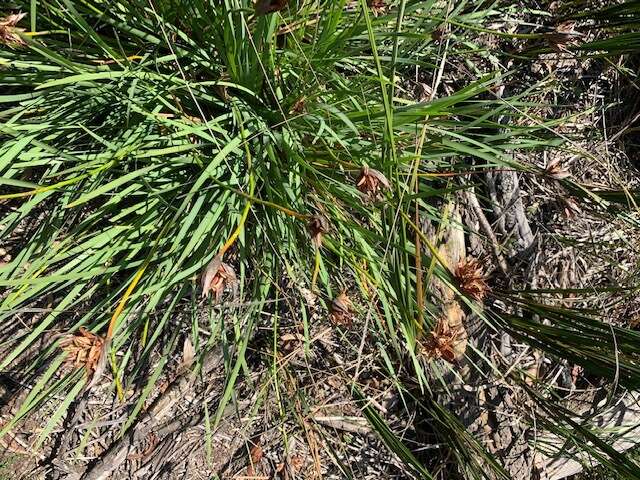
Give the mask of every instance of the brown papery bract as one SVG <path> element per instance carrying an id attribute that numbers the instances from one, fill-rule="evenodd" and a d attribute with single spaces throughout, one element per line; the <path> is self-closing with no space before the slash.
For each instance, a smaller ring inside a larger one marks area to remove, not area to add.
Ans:
<path id="1" fill-rule="evenodd" d="M 361 192 L 371 197 L 377 197 L 383 189 L 389 190 L 391 186 L 388 180 L 380 171 L 364 166 L 361 170 L 356 186 Z"/>
<path id="2" fill-rule="evenodd" d="M 478 301 L 482 301 L 489 290 L 487 283 L 478 259 L 468 258 L 461 261 L 457 266 L 454 273 L 459 289 L 465 294 Z"/>
<path id="3" fill-rule="evenodd" d="M 103 338 L 89 331 L 81 326 L 76 334 L 67 334 L 60 342 L 60 346 L 68 355 L 66 359 L 66 363 L 78 367 L 84 367 L 88 377 L 92 377 L 98 369 L 102 354 L 105 341 Z"/>
<path id="4" fill-rule="evenodd" d="M 201 277 L 202 297 L 207 297 L 211 291 L 216 302 L 219 302 L 226 287 L 229 286 L 235 291 L 237 288 L 238 281 L 234 269 L 229 265 L 222 261 L 222 255 L 219 254 L 207 265 Z"/>

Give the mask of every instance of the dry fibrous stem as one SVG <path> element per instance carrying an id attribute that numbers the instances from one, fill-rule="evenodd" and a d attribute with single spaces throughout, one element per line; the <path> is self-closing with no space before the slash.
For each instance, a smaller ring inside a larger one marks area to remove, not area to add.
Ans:
<path id="1" fill-rule="evenodd" d="M 207 297 L 211 291 L 215 301 L 219 302 L 226 287 L 231 287 L 235 293 L 238 281 L 234 269 L 228 264 L 223 262 L 222 255 L 218 254 L 207 266 L 202 275 L 201 288 L 202 286 L 202 297 Z"/>
<path id="2" fill-rule="evenodd" d="M 505 258 L 501 251 L 501 247 L 493 230 L 480 205 L 473 188 L 467 190 L 466 195 L 469 206 L 475 214 L 480 224 L 480 226 L 487 236 L 490 241 L 493 251 L 499 267 L 505 277 L 508 275 L 508 266 Z"/>
<path id="3" fill-rule="evenodd" d="M 454 273 L 455 278 L 458 284 L 458 288 L 465 294 L 478 301 L 482 301 L 485 297 L 489 290 L 480 262 L 476 259 L 470 257 L 461 261 L 456 267 Z"/>

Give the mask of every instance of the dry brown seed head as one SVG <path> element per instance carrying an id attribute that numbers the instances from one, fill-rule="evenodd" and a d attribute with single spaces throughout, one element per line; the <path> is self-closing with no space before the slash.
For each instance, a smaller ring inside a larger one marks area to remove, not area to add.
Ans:
<path id="1" fill-rule="evenodd" d="M 1 19 L 0 20 L 0 43 L 10 46 L 26 46 L 25 42 L 19 34 L 19 32 L 23 32 L 26 30 L 16 26 L 19 21 L 26 16 L 26 13 L 20 13 L 16 14 L 11 14 Z"/>
<path id="2" fill-rule="evenodd" d="M 103 347 L 105 342 L 104 338 L 90 332 L 83 327 L 80 327 L 77 333 L 65 335 L 59 344 L 62 350 L 67 353 L 66 363 L 78 367 L 84 367 L 87 374 L 90 378 L 96 372 L 103 352 Z"/>
<path id="3" fill-rule="evenodd" d="M 454 274 L 455 278 L 461 291 L 470 297 L 478 301 L 482 301 L 489 290 L 487 283 L 480 264 L 477 259 L 471 258 L 466 258 L 457 265 Z"/>
<path id="4" fill-rule="evenodd" d="M 356 186 L 361 192 L 370 196 L 376 196 L 380 193 L 382 189 L 390 189 L 390 184 L 388 180 L 380 171 L 364 166 L 361 170 Z"/>
<path id="5" fill-rule="evenodd" d="M 422 346 L 422 351 L 428 358 L 437 359 L 443 359 L 451 363 L 455 363 L 463 357 L 466 349 L 466 332 L 461 324 L 453 329 L 449 326 L 447 318 L 445 317 L 439 319 L 436 325 L 429 335 L 426 341 Z"/>

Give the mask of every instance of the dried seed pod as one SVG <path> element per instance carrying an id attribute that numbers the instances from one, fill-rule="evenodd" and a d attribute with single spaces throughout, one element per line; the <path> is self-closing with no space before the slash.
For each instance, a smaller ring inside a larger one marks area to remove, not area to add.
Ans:
<path id="1" fill-rule="evenodd" d="M 105 339 L 89 331 L 81 326 L 76 334 L 69 334 L 63 337 L 59 344 L 62 350 L 68 354 L 65 362 L 76 367 L 84 367 L 88 377 L 93 377 L 99 371 L 102 358 L 104 354 Z"/>
<path id="2" fill-rule="evenodd" d="M 329 231 L 329 224 L 328 220 L 323 216 L 318 214 L 311 217 L 307 225 L 307 227 L 310 233 L 313 244 L 318 247 L 322 246 L 322 241 L 323 235 Z"/>
<path id="3" fill-rule="evenodd" d="M 482 301 L 489 290 L 486 280 L 479 262 L 477 259 L 468 258 L 461 261 L 456 267 L 454 274 L 456 280 L 461 291 L 470 297 L 478 301 Z"/>
<path id="4" fill-rule="evenodd" d="M 387 178 L 378 170 L 372 169 L 365 165 L 361 170 L 356 186 L 363 193 L 372 197 L 374 197 L 378 195 L 382 189 L 390 189 L 390 184 Z"/>
<path id="5" fill-rule="evenodd" d="M 19 21 L 26 16 L 26 13 L 19 13 L 17 14 L 12 14 L 0 19 L 0 43 L 10 46 L 25 46 L 26 44 L 18 32 L 23 32 L 26 30 L 16 26 Z"/>
<path id="6" fill-rule="evenodd" d="M 228 286 L 232 288 L 235 294 L 238 282 L 235 272 L 231 266 L 223 262 L 221 255 L 217 255 L 207 266 L 203 272 L 201 285 L 202 289 L 202 297 L 207 297 L 211 291 L 214 296 L 214 301 L 219 302 L 226 287 Z"/>
<path id="7" fill-rule="evenodd" d="M 562 167 L 560 159 L 555 159 L 547 164 L 544 171 L 544 175 L 555 180 L 561 180 L 572 176 L 568 169 Z"/>
<path id="8" fill-rule="evenodd" d="M 352 316 L 353 304 L 344 291 L 333 300 L 330 307 L 330 318 L 333 324 L 344 326 L 350 326 L 353 320 Z"/>

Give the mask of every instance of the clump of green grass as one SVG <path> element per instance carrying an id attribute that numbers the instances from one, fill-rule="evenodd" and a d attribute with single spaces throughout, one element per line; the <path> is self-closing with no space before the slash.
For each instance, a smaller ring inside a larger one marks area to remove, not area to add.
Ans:
<path id="1" fill-rule="evenodd" d="M 0 239 L 14 248 L 12 260 L 0 268 L 0 286 L 6 289 L 0 308 L 3 331 L 1 368 L 34 375 L 38 380 L 5 432 L 56 394 L 62 399 L 43 432 L 46 437 L 87 383 L 86 375 L 61 373 L 62 353 L 55 341 L 45 341 L 51 331 L 72 332 L 83 327 L 107 337 L 107 371 L 121 400 L 133 389 L 141 406 L 173 354 L 179 330 L 173 324 L 184 301 L 201 296 L 200 275 L 216 259 L 234 269 L 239 297 L 222 299 L 246 305 L 230 317 L 247 319 L 231 326 L 216 309 L 206 345 L 194 341 L 199 356 L 224 338 L 240 346 L 230 364 L 226 395 L 213 419 L 223 411 L 243 368 L 247 341 L 261 321 L 260 312 L 289 281 L 315 292 L 328 307 L 346 285 L 380 311 L 373 323 L 385 370 L 393 378 L 408 370 L 425 396 L 432 389 L 419 345 L 441 305 L 436 295 L 424 287 L 432 277 L 455 288 L 453 274 L 421 231 L 416 216 L 443 225 L 458 186 L 448 176 L 476 175 L 490 169 L 517 169 L 533 174 L 532 168 L 513 162 L 513 153 L 552 148 L 562 141 L 553 131 L 558 119 L 521 122 L 535 106 L 518 94 L 502 99 L 491 93 L 511 72 L 472 73 L 447 92 L 415 100 L 395 80 L 419 70 L 434 78 L 448 57 L 467 59 L 478 53 L 467 35 L 500 13 L 475 2 L 458 2 L 451 8 L 434 1 L 390 1 L 388 10 L 375 17 L 366 1 L 291 1 L 281 11 L 258 16 L 249 0 L 226 0 L 222 2 L 115 0 L 17 2 L 13 11 L 27 11 L 19 44 L 0 50 L 0 163 L 3 215 Z M 591 372 L 633 388 L 638 385 L 639 334 L 573 311 L 537 303 L 528 296 L 496 293 L 516 313 L 502 314 L 482 310 L 479 301 L 457 293 L 487 324 L 558 357 L 579 363 Z M 487 465 L 504 477 L 501 467 L 443 406 L 425 401 L 424 408 L 453 450 L 461 472 L 480 477 Z M 428 471 L 369 406 L 364 413 L 383 438 L 417 476 L 429 477 Z M 364 198 L 357 185 L 364 169 L 373 169 L 389 184 L 373 198 Z M 26 328 L 15 327 L 16 314 L 45 306 L 50 299 L 52 306 Z M 135 382 L 151 358 L 156 364 L 150 383 L 139 393 Z M 606 207 L 608 200 L 567 181 L 568 187 Z M 456 30 L 444 43 L 431 34 L 445 24 Z M 584 444 L 606 458 L 616 456 L 603 445 Z M 609 466 L 632 473 L 636 466 L 626 461 Z M 209 308 L 211 300 L 191 301 L 194 311 Z M 301 301 L 301 320 L 308 337 L 306 305 Z M 577 433 L 568 426 L 563 431 L 569 438 Z M 506 114 L 513 120 L 506 124 L 498 119 Z M 534 315 L 551 323 L 533 322 Z"/>

